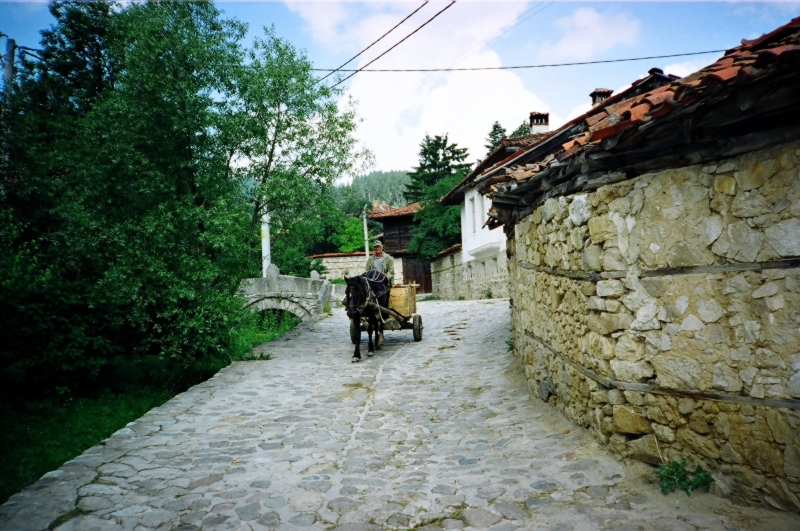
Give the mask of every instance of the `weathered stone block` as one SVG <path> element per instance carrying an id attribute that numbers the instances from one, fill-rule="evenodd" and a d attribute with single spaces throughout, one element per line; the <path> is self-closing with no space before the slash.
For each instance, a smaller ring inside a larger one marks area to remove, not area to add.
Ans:
<path id="1" fill-rule="evenodd" d="M 698 302 L 698 313 L 703 322 L 708 323 L 715 323 L 726 313 L 725 311 L 718 302 L 712 299 L 713 300 L 702 300 Z"/>
<path id="2" fill-rule="evenodd" d="M 662 462 L 654 436 L 650 434 L 627 443 L 628 449 L 628 457 L 652 465 L 657 466 Z"/>
<path id="3" fill-rule="evenodd" d="M 788 476 L 796 478 L 800 478 L 800 443 L 796 442 L 792 444 L 788 444 L 784 451 L 784 461 L 783 466 L 785 474 Z"/>
<path id="4" fill-rule="evenodd" d="M 614 428 L 618 433 L 639 434 L 643 434 L 653 432 L 650 423 L 646 419 L 634 411 L 632 407 L 624 405 L 615 405 L 613 408 Z"/>
<path id="5" fill-rule="evenodd" d="M 647 362 L 633 362 L 618 360 L 611 360 L 610 364 L 615 376 L 616 380 L 624 382 L 643 382 L 654 375 L 654 371 L 652 365 Z"/>
<path id="6" fill-rule="evenodd" d="M 603 312 L 598 315 L 593 315 L 589 317 L 588 323 L 590 328 L 601 335 L 608 335 L 618 330 L 623 330 L 628 328 L 633 321 L 632 315 L 625 313 L 611 313 Z"/>
<path id="7" fill-rule="evenodd" d="M 734 178 L 728 175 L 717 175 L 714 179 L 714 187 L 715 191 L 729 195 L 733 197 L 736 193 L 737 182 Z"/>
<path id="8" fill-rule="evenodd" d="M 680 428 L 677 433 L 677 438 L 678 442 L 686 447 L 691 451 L 695 452 L 705 457 L 717 460 L 720 456 L 718 448 L 712 439 L 700 435 L 688 428 Z"/>
<path id="9" fill-rule="evenodd" d="M 601 280 L 597 282 L 597 295 L 603 297 L 620 297 L 624 292 L 624 286 L 622 282 L 618 280 Z"/>
<path id="10" fill-rule="evenodd" d="M 670 267 L 690 267 L 704 265 L 709 265 L 715 262 L 715 256 L 699 245 L 686 242 L 681 242 L 671 248 L 667 256 L 667 262 Z"/>
<path id="11" fill-rule="evenodd" d="M 601 311 L 605 309 L 605 299 L 597 296 L 593 296 L 588 299 L 586 304 L 586 308 L 592 310 L 597 310 Z"/>
<path id="12" fill-rule="evenodd" d="M 602 259 L 601 261 L 602 250 L 599 245 L 588 245 L 581 254 L 581 265 L 584 270 L 591 271 L 597 271 L 602 270 Z"/>
<path id="13" fill-rule="evenodd" d="M 589 200 L 588 194 L 581 194 L 573 197 L 572 201 L 569 206 L 569 219 L 576 225 L 583 225 L 591 216 L 591 206 Z"/>
<path id="14" fill-rule="evenodd" d="M 658 382 L 665 387 L 674 388 L 696 390 L 705 390 L 705 386 L 702 378 L 702 368 L 698 362 L 692 359 L 671 356 L 658 355 L 651 361 L 655 368 Z"/>
<path id="15" fill-rule="evenodd" d="M 764 242 L 764 235 L 759 231 L 750 228 L 746 222 L 742 221 L 728 225 L 726 229 L 712 247 L 712 252 L 719 255 L 732 259 L 744 262 L 750 262 L 754 261 Z"/>
<path id="16" fill-rule="evenodd" d="M 751 167 L 744 167 L 739 171 L 735 173 L 736 180 L 742 190 L 751 190 L 761 186 L 773 175 L 781 169 L 781 165 L 779 160 L 770 158 L 770 159 L 756 161 Z"/>
<path id="17" fill-rule="evenodd" d="M 606 216 L 596 216 L 589 219 L 588 222 L 589 233 L 593 243 L 601 243 L 607 240 L 614 239 L 617 237 L 617 229 L 613 222 Z"/>
<path id="18" fill-rule="evenodd" d="M 792 218 L 781 222 L 766 228 L 765 233 L 767 241 L 770 245 L 780 257 L 800 256 L 800 219 Z"/>
<path id="19" fill-rule="evenodd" d="M 778 286 L 773 282 L 768 282 L 757 289 L 752 293 L 752 297 L 756 299 L 767 297 L 774 295 L 778 292 Z"/>
<path id="20" fill-rule="evenodd" d="M 713 388 L 729 392 L 739 392 L 742 388 L 742 383 L 737 373 L 725 365 L 720 363 L 714 365 L 712 383 Z"/>
<path id="21" fill-rule="evenodd" d="M 653 424 L 652 426 L 656 437 L 660 440 L 664 442 L 669 443 L 675 442 L 676 439 L 675 430 L 663 425 L 659 424 Z"/>

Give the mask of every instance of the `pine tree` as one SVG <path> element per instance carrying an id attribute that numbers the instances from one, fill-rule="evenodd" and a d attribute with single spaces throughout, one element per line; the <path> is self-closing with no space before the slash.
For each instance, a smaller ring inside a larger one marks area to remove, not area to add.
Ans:
<path id="1" fill-rule="evenodd" d="M 411 180 L 408 184 L 404 195 L 408 202 L 420 201 L 427 197 L 426 191 L 442 179 L 453 175 L 458 172 L 469 173 L 472 164 L 463 162 L 468 158 L 467 148 L 459 148 L 456 143 L 448 144 L 448 135 L 431 137 L 427 134 L 420 145 L 419 166 L 415 167 L 413 172 L 409 173 Z"/>
<path id="2" fill-rule="evenodd" d="M 528 135 L 530 134 L 530 126 L 527 121 L 523 121 L 508 137 L 511 138 Z"/>
<path id="3" fill-rule="evenodd" d="M 489 143 L 484 146 L 487 148 L 487 155 L 494 151 L 498 147 L 503 138 L 506 138 L 507 134 L 506 128 L 505 130 L 498 121 L 495 121 L 488 136 L 485 140 Z"/>

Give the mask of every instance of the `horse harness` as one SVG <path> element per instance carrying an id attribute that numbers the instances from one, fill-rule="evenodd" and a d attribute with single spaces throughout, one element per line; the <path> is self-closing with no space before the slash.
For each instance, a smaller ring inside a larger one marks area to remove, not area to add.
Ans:
<path id="1" fill-rule="evenodd" d="M 372 302 L 377 305 L 378 299 L 387 293 L 391 289 L 391 285 L 387 285 L 381 292 L 375 293 L 372 288 L 372 283 L 382 283 L 386 282 L 387 278 L 385 274 L 379 271 L 371 270 L 359 276 L 361 280 L 361 289 L 364 296 L 364 302 L 358 308 L 358 314 L 361 315 L 369 303 Z M 381 311 L 376 308 L 376 315 L 380 320 L 385 322 Z"/>

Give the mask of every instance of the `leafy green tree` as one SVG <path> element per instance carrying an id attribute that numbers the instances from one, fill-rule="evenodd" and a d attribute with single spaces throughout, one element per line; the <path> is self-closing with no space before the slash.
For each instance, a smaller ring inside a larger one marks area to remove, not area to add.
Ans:
<path id="1" fill-rule="evenodd" d="M 249 192 L 251 207 L 249 234 L 254 235 L 263 213 L 270 211 L 275 237 L 296 239 L 303 231 L 300 226 L 309 222 L 308 216 L 315 215 L 314 206 L 327 199 L 326 195 L 335 180 L 341 176 L 358 172 L 371 161 L 369 152 L 357 149 L 357 142 L 353 134 L 358 124 L 353 100 L 337 101 L 342 91 L 318 82 L 308 58 L 286 41 L 275 36 L 273 29 L 267 29 L 263 38 L 257 39 L 247 55 L 248 68 L 241 69 L 236 80 L 240 97 L 226 107 L 231 167 L 253 181 Z"/>
<path id="2" fill-rule="evenodd" d="M 441 251 L 460 241 L 460 207 L 454 206 L 445 207 L 438 201 L 469 173 L 471 165 L 463 162 L 468 157 L 467 148 L 458 148 L 455 143 L 449 145 L 447 136 L 430 138 L 427 134 L 420 146 L 419 165 L 411 175 L 412 181 L 410 187 L 416 185 L 420 192 L 418 199 L 422 204 L 422 209 L 415 214 L 414 221 L 419 224 L 412 231 L 412 239 L 409 245 L 409 250 L 425 260 L 431 260 Z"/>
<path id="3" fill-rule="evenodd" d="M 509 138 L 512 138 L 521 136 L 525 136 L 530 134 L 530 126 L 527 121 L 523 121 L 509 136 Z"/>
<path id="4" fill-rule="evenodd" d="M 342 225 L 333 237 L 338 246 L 339 252 L 350 252 L 363 251 L 365 248 L 363 223 L 362 219 L 355 217 L 347 217 Z M 373 232 L 368 230 L 369 239 L 375 238 Z"/>
<path id="5" fill-rule="evenodd" d="M 468 173 L 472 164 L 463 162 L 468 158 L 467 148 L 460 148 L 454 143 L 449 143 L 448 135 L 431 137 L 427 133 L 420 145 L 419 160 L 419 166 L 414 167 L 414 171 L 409 174 L 411 180 L 407 187 L 405 194 L 406 200 L 410 202 L 422 201 L 428 197 L 427 190 L 438 182 L 459 172 Z"/>
<path id="6" fill-rule="evenodd" d="M 409 251 L 417 254 L 422 260 L 433 260 L 438 253 L 461 241 L 461 225 L 460 206 L 443 206 L 438 200 L 463 179 L 464 174 L 459 172 L 442 179 L 426 190 L 426 197 L 422 200 L 423 208 L 415 214 L 414 220 L 418 225 L 411 230 L 412 239 L 409 245 Z"/>
<path id="7" fill-rule="evenodd" d="M 507 130 L 503 128 L 499 122 L 495 121 L 486 139 L 487 143 L 485 146 L 487 149 L 487 155 L 494 151 L 499 146 L 502 139 L 506 137 Z"/>

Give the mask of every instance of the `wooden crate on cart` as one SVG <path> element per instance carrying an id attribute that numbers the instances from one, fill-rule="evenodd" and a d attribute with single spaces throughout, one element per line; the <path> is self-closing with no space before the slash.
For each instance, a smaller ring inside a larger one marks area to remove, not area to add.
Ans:
<path id="1" fill-rule="evenodd" d="M 394 310 L 403 315 L 408 317 L 416 313 L 416 284 L 406 285 L 391 288 L 389 303 L 389 308 Z"/>

